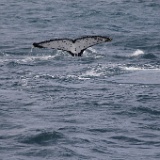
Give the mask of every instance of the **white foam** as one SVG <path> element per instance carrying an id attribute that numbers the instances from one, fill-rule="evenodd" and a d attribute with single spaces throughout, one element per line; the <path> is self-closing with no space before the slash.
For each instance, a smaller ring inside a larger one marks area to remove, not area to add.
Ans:
<path id="1" fill-rule="evenodd" d="M 134 52 L 133 53 L 131 56 L 134 57 L 139 56 L 144 54 L 144 51 L 143 51 L 139 49 L 138 49 Z"/>
<path id="2" fill-rule="evenodd" d="M 121 67 L 121 69 L 129 71 L 150 71 L 148 70 L 153 71 L 160 71 L 160 68 L 152 68 L 138 67 Z"/>
<path id="3" fill-rule="evenodd" d="M 81 79 L 82 77 L 85 78 L 87 77 L 88 79 L 88 75 L 90 77 L 98 77 L 102 75 L 103 74 L 99 72 L 99 73 L 94 69 L 92 69 L 85 72 L 85 73 L 81 75 Z"/>
<path id="4" fill-rule="evenodd" d="M 135 71 L 144 70 L 144 68 L 136 67 L 121 67 L 122 69 L 130 71 Z"/>
<path id="5" fill-rule="evenodd" d="M 81 76 L 77 78 L 80 80 L 87 80 L 91 78 L 89 78 L 81 77 Z"/>
<path id="6" fill-rule="evenodd" d="M 29 62 L 39 60 L 45 61 L 46 60 L 54 59 L 56 57 L 51 55 L 47 55 L 45 56 L 28 56 L 22 59 L 21 59 L 17 61 L 24 62 Z"/>

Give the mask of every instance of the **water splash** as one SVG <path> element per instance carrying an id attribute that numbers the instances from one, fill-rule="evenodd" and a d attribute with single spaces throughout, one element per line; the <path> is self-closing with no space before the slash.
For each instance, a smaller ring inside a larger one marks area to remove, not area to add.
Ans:
<path id="1" fill-rule="evenodd" d="M 32 53 L 34 48 L 33 44 L 31 47 L 30 53 Z"/>

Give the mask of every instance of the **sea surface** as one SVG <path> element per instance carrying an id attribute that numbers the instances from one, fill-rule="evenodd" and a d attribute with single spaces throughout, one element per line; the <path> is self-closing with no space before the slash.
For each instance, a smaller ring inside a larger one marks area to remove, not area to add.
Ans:
<path id="1" fill-rule="evenodd" d="M 41 1 L 31 0 L 0 0 L 0 160 L 89 160 L 160 160 L 160 0 L 155 0 L 54 0 L 45 0 Z M 112 42 L 100 44 L 87 49 L 84 53 L 82 57 L 73 57 L 66 52 L 58 50 L 32 48 L 32 43 L 57 38 L 78 38 L 85 35 L 97 35 L 108 36 L 112 38 Z"/>

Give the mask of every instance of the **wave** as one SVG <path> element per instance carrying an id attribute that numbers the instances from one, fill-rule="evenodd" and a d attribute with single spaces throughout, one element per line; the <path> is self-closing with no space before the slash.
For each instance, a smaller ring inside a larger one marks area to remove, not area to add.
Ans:
<path id="1" fill-rule="evenodd" d="M 132 53 L 131 56 L 132 57 L 136 57 L 142 55 L 144 55 L 144 51 L 143 51 L 139 49 L 138 49 Z"/>
<path id="2" fill-rule="evenodd" d="M 154 59 L 159 58 L 154 54 L 150 53 L 146 53 L 142 50 L 138 49 L 137 50 L 132 53 L 133 54 L 127 55 L 116 55 L 112 56 L 115 58 L 122 59 L 128 59 L 139 58 L 150 59 Z"/>
<path id="3" fill-rule="evenodd" d="M 147 59 L 150 59 L 157 58 L 154 54 L 150 53 L 146 53 L 142 50 L 138 49 L 134 52 L 133 51 L 133 55 L 132 53 L 130 57 L 139 57 Z"/>
<path id="4" fill-rule="evenodd" d="M 52 132 L 43 132 L 38 134 L 23 138 L 21 138 L 22 140 L 20 141 L 21 143 L 32 144 L 47 145 L 51 143 L 55 143 L 59 140 L 64 138 L 64 135 L 63 134 L 59 132 L 54 131 Z"/>
<path id="5" fill-rule="evenodd" d="M 121 69 L 128 71 L 148 71 L 146 70 L 151 71 L 160 71 L 160 68 L 158 67 L 150 66 L 146 67 L 148 66 L 140 66 L 136 65 L 138 66 L 129 66 L 131 67 L 125 66 L 121 67 Z"/>
<path id="6" fill-rule="evenodd" d="M 146 71 L 150 72 L 148 74 L 156 75 L 160 71 L 160 67 L 159 64 L 153 63 L 144 64 L 139 64 L 138 65 L 139 61 L 132 63 L 129 61 L 131 63 L 126 64 L 121 62 L 122 63 L 108 62 L 107 64 L 102 62 L 99 64 L 92 63 L 99 60 L 100 59 L 96 60 L 96 54 L 92 54 L 92 56 L 85 56 L 81 58 L 72 57 L 71 58 L 69 54 L 66 53 L 64 57 L 63 54 L 65 53 L 61 51 L 57 51 L 53 54 L 49 54 L 45 55 L 46 54 L 38 55 L 22 55 L 22 56 L 3 54 L 1 57 L 0 62 L 0 66 L 6 66 L 10 68 L 24 66 L 22 65 L 31 66 L 37 66 L 52 65 L 52 66 L 56 65 L 56 67 L 61 67 L 61 68 L 63 72 L 58 72 L 60 71 L 59 69 L 53 72 L 47 73 L 40 72 L 38 73 L 34 73 L 33 75 L 29 75 L 29 78 L 44 79 L 55 79 L 59 81 L 67 81 L 75 83 L 75 80 L 79 80 L 81 81 L 100 78 L 100 79 L 104 79 L 117 76 L 123 76 L 124 74 L 128 74 L 133 72 L 142 71 Z M 131 58 L 149 56 L 148 54 L 141 50 L 136 50 L 130 55 L 125 57 L 127 58 Z M 91 54 L 88 52 L 97 52 L 93 49 L 91 47 L 87 53 L 87 54 Z M 70 68 L 69 70 L 64 72 L 65 65 L 66 66 Z M 147 77 L 147 73 L 140 73 L 142 74 L 146 77 Z M 156 79 L 151 78 L 153 79 L 155 84 L 159 83 L 155 83 Z M 137 80 L 143 83 L 142 80 L 138 79 Z M 148 83 L 150 84 L 152 83 L 147 81 L 144 83 Z M 135 74 L 139 75 L 139 72 Z M 131 81 L 130 79 L 129 82 Z"/>
<path id="7" fill-rule="evenodd" d="M 46 54 L 40 55 L 25 55 L 17 56 L 4 53 L 3 56 L 1 53 L 1 56 L 0 63 L 4 64 L 4 63 L 8 65 L 13 64 L 13 63 L 19 65 L 24 65 L 22 64 L 30 65 L 31 63 L 40 62 L 44 62 L 54 59 L 59 60 L 57 59 L 61 59 L 59 58 L 63 56 L 56 54 L 51 55 L 53 54 L 49 54 L 45 55 Z"/>
<path id="8" fill-rule="evenodd" d="M 122 64 L 115 64 L 112 63 L 108 64 L 100 64 L 90 67 L 84 67 L 80 68 L 75 72 L 69 72 L 61 74 L 55 74 L 57 73 L 49 74 L 40 74 L 34 75 L 34 78 L 39 79 L 55 79 L 62 82 L 63 81 L 67 81 L 75 83 L 76 80 L 84 81 L 87 80 L 97 79 L 98 78 L 103 79 L 107 79 L 114 78 L 115 76 L 122 77 L 122 76 L 125 78 L 121 78 L 123 79 L 127 78 L 127 76 L 127 75 L 130 76 L 130 74 L 141 75 L 141 74 L 146 77 L 147 77 L 147 74 L 150 74 L 155 75 L 160 72 L 160 66 L 156 66 L 149 64 L 142 65 L 132 64 L 126 64 L 128 65 Z M 137 78 L 137 80 L 141 82 L 143 81 Z M 133 82 L 136 77 L 132 80 L 132 82 Z M 143 71 L 147 71 L 148 72 L 143 72 Z M 129 83 L 131 80 L 128 80 Z M 155 80 L 153 81 L 156 81 L 156 77 Z M 123 76 L 125 74 L 126 76 Z M 124 82 L 126 82 L 125 79 Z M 140 73 L 138 72 L 141 71 Z M 154 76 L 152 79 L 153 80 Z M 149 82 L 144 82 L 147 83 Z M 151 83 L 150 81 L 149 83 Z"/>
<path id="9" fill-rule="evenodd" d="M 156 59 L 158 57 L 156 55 L 149 53 L 151 54 L 145 54 L 144 53 L 143 58 L 148 59 Z"/>
<path id="10" fill-rule="evenodd" d="M 157 115 L 159 116 L 160 114 L 160 110 L 156 110 L 156 107 L 155 109 L 146 107 L 136 107 L 131 110 L 134 111 L 135 113 L 135 111 L 140 114 Z M 149 95 L 139 95 L 138 98 L 139 101 L 146 102 L 144 101 L 149 100 L 158 99 L 158 95 L 157 97 L 153 97 Z"/>

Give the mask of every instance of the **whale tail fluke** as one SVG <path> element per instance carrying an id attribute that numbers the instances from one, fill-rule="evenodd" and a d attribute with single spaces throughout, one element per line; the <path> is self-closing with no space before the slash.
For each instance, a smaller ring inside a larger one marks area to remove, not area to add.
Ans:
<path id="1" fill-rule="evenodd" d="M 113 40 L 109 37 L 103 36 L 85 36 L 83 37 L 72 40 L 73 39 L 65 39 L 67 38 L 61 39 L 52 39 L 47 41 L 43 41 L 38 43 L 33 43 L 33 46 L 38 48 L 42 48 L 55 49 L 66 51 L 72 55 L 73 56 L 82 56 L 83 52 L 88 48 L 94 45 L 106 42 L 109 42 Z"/>

